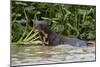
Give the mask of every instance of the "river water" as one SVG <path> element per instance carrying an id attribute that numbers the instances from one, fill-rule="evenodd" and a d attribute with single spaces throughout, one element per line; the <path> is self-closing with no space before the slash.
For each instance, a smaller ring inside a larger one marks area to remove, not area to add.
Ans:
<path id="1" fill-rule="evenodd" d="M 46 47 L 40 46 L 11 46 L 11 64 L 12 66 L 23 65 L 30 65 L 43 64 L 56 63 L 73 62 L 88 61 L 95 61 L 95 48 L 94 46 L 86 47 L 74 47 L 66 45 L 59 45 L 57 46 L 51 46 L 47 47 L 46 45 Z"/>

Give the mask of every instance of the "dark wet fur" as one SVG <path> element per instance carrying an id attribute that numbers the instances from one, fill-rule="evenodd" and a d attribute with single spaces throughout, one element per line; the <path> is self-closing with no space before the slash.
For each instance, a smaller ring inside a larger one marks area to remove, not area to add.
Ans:
<path id="1" fill-rule="evenodd" d="M 34 28 L 37 29 L 37 28 L 41 28 L 41 30 L 43 30 L 48 36 L 46 39 L 47 42 L 48 40 L 48 44 L 46 45 L 51 46 L 57 45 L 64 44 L 75 46 L 78 47 L 87 46 L 87 43 L 89 42 L 81 40 L 77 38 L 71 38 L 66 36 L 60 35 L 52 31 L 48 25 L 44 22 L 42 21 L 38 21 L 40 22 L 37 22 Z M 43 37 L 44 37 L 43 33 L 40 32 L 40 36 Z"/>

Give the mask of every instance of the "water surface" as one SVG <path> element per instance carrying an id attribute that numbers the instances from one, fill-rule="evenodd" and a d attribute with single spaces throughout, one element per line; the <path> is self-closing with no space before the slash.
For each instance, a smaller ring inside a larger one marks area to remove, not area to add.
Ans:
<path id="1" fill-rule="evenodd" d="M 66 45 L 59 45 L 57 46 L 51 46 L 47 47 L 46 45 L 46 47 L 38 46 L 11 46 L 11 51 L 12 49 L 11 54 L 11 64 L 12 66 L 21 65 L 28 65 L 41 64 L 56 63 L 70 62 L 89 61 L 95 61 L 95 47 L 84 47 L 78 48 L 80 47 L 74 47 Z"/>

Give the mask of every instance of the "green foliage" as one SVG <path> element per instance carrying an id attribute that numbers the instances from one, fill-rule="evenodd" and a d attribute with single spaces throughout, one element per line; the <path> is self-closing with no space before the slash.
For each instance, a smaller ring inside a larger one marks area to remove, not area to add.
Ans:
<path id="1" fill-rule="evenodd" d="M 40 37 L 35 35 L 38 35 L 38 32 L 34 33 L 33 35 L 32 31 L 33 33 L 32 29 L 28 34 L 27 31 L 24 31 L 21 37 L 18 38 L 20 39 L 16 42 L 11 43 L 14 44 L 26 44 L 24 45 L 31 44 L 35 44 L 33 45 L 37 44 L 41 44 L 42 42 L 38 40 L 39 38 Z"/>
<path id="2" fill-rule="evenodd" d="M 28 28 L 27 30 L 27 25 L 26 25 L 28 21 L 26 21 L 30 18 L 32 21 L 34 27 L 35 21 L 39 20 L 43 20 L 47 22 L 47 24 L 49 24 L 51 26 L 52 30 L 60 34 L 68 36 L 74 36 L 80 38 L 80 39 L 95 40 L 96 36 L 96 21 L 95 17 L 96 17 L 95 15 L 96 11 L 96 7 L 94 6 L 77 5 L 73 5 L 61 4 L 46 3 L 26 2 L 16 1 L 12 1 L 12 5 L 11 9 L 12 13 L 11 17 L 12 19 L 11 25 L 12 23 L 12 30 L 11 34 L 12 38 L 12 41 L 16 42 L 16 41 L 20 40 L 20 38 L 24 33 L 26 30 L 26 40 L 29 32 Z"/>

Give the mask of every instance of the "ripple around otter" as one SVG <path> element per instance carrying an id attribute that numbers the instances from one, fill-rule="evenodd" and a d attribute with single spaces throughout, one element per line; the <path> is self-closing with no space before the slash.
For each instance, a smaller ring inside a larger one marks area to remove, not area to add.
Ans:
<path id="1" fill-rule="evenodd" d="M 11 57 L 11 61 L 12 61 L 11 65 L 28 65 L 41 64 L 56 63 L 70 62 L 83 61 L 93 61 L 97 60 L 95 58 L 95 47 L 84 47 L 82 48 L 69 46 L 63 45 L 59 45 L 57 46 L 52 46 L 46 47 L 46 50 L 48 51 L 44 51 L 42 47 L 43 46 L 25 46 L 23 47 L 11 46 L 12 50 Z"/>

